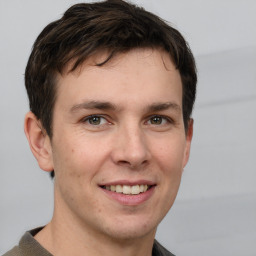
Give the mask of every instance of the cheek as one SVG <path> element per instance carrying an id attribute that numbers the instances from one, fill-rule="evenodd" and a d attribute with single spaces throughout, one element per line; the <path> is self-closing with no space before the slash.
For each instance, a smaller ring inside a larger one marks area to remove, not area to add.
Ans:
<path id="1" fill-rule="evenodd" d="M 181 172 L 183 168 L 184 157 L 185 149 L 185 141 L 183 140 L 166 140 L 163 142 L 158 143 L 158 147 L 154 147 L 154 152 L 153 154 L 155 159 L 161 167 L 161 169 L 168 173 L 165 173 L 170 175 L 173 174 L 177 172 Z"/>
<path id="2" fill-rule="evenodd" d="M 83 189 L 86 189 L 84 184 L 93 183 L 95 175 L 99 172 L 106 161 L 108 154 L 108 147 L 106 146 L 107 142 L 105 141 L 99 141 L 99 138 L 83 138 L 82 136 L 78 136 L 78 137 L 71 139 L 65 141 L 65 145 L 62 141 L 61 148 L 57 147 L 54 156 L 55 170 L 57 177 L 58 177 L 67 183 L 74 183 Z M 67 186 L 70 184 L 66 184 Z"/>

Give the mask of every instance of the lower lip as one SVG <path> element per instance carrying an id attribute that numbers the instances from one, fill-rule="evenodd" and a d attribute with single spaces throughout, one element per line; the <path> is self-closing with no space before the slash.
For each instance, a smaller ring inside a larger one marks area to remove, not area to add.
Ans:
<path id="1" fill-rule="evenodd" d="M 118 202 L 123 205 L 134 206 L 139 205 L 143 203 L 151 198 L 154 192 L 155 188 L 155 186 L 153 186 L 145 192 L 141 193 L 137 195 L 128 195 L 121 193 L 114 192 L 101 188 L 110 198 Z"/>

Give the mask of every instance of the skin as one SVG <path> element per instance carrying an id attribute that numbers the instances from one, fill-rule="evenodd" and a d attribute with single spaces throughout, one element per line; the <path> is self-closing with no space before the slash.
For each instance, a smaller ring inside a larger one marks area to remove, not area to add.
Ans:
<path id="1" fill-rule="evenodd" d="M 193 128 L 193 124 L 190 120 L 187 133 L 185 132 L 182 111 L 182 85 L 180 75 L 166 53 L 160 50 L 138 49 L 117 56 L 102 67 L 97 67 L 91 64 L 102 60 L 105 56 L 96 56 L 88 61 L 78 70 L 58 77 L 58 90 L 53 115 L 53 137 L 50 139 L 35 116 L 30 111 L 25 117 L 25 131 L 32 151 L 42 169 L 46 171 L 55 170 L 55 206 L 52 220 L 35 238 L 49 251 L 55 255 L 91 255 L 151 255 L 152 247 L 157 226 L 169 210 L 175 200 L 180 183 L 183 169 L 188 161 Z M 138 203 L 130 196 L 125 203 L 116 200 L 101 187 L 106 184 L 135 183 L 153 184 L 149 197 Z"/>

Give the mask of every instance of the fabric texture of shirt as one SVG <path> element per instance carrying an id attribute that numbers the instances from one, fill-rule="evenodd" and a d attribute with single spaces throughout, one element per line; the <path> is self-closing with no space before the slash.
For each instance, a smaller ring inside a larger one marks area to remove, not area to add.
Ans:
<path id="1" fill-rule="evenodd" d="M 53 255 L 40 245 L 40 243 L 34 239 L 34 236 L 43 228 L 39 228 L 32 230 L 25 233 L 20 240 L 19 245 L 16 246 L 12 249 L 3 255 L 4 256 L 53 256 Z M 152 256 L 175 256 L 171 253 L 155 240 L 152 251 Z"/>

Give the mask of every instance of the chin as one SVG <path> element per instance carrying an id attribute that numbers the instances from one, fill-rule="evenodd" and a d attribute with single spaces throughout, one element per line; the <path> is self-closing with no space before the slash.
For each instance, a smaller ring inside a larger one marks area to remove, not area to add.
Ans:
<path id="1" fill-rule="evenodd" d="M 111 237 L 116 240 L 123 241 L 127 240 L 126 241 L 143 238 L 146 236 L 154 237 L 156 232 L 158 222 L 156 223 L 152 223 L 152 221 L 139 220 L 135 220 L 132 218 L 123 218 L 123 220 L 117 221 L 116 220 L 115 224 L 105 228 L 105 233 L 110 237 Z"/>
<path id="2" fill-rule="evenodd" d="M 108 231 L 108 236 L 114 238 L 112 239 L 125 242 L 130 241 L 136 239 L 136 240 L 147 236 L 154 237 L 156 232 L 156 228 L 151 230 L 147 230 L 143 229 L 144 228 L 134 230 L 134 229 L 125 230 L 125 228 L 122 229 L 124 230 L 113 230 L 109 232 Z"/>

